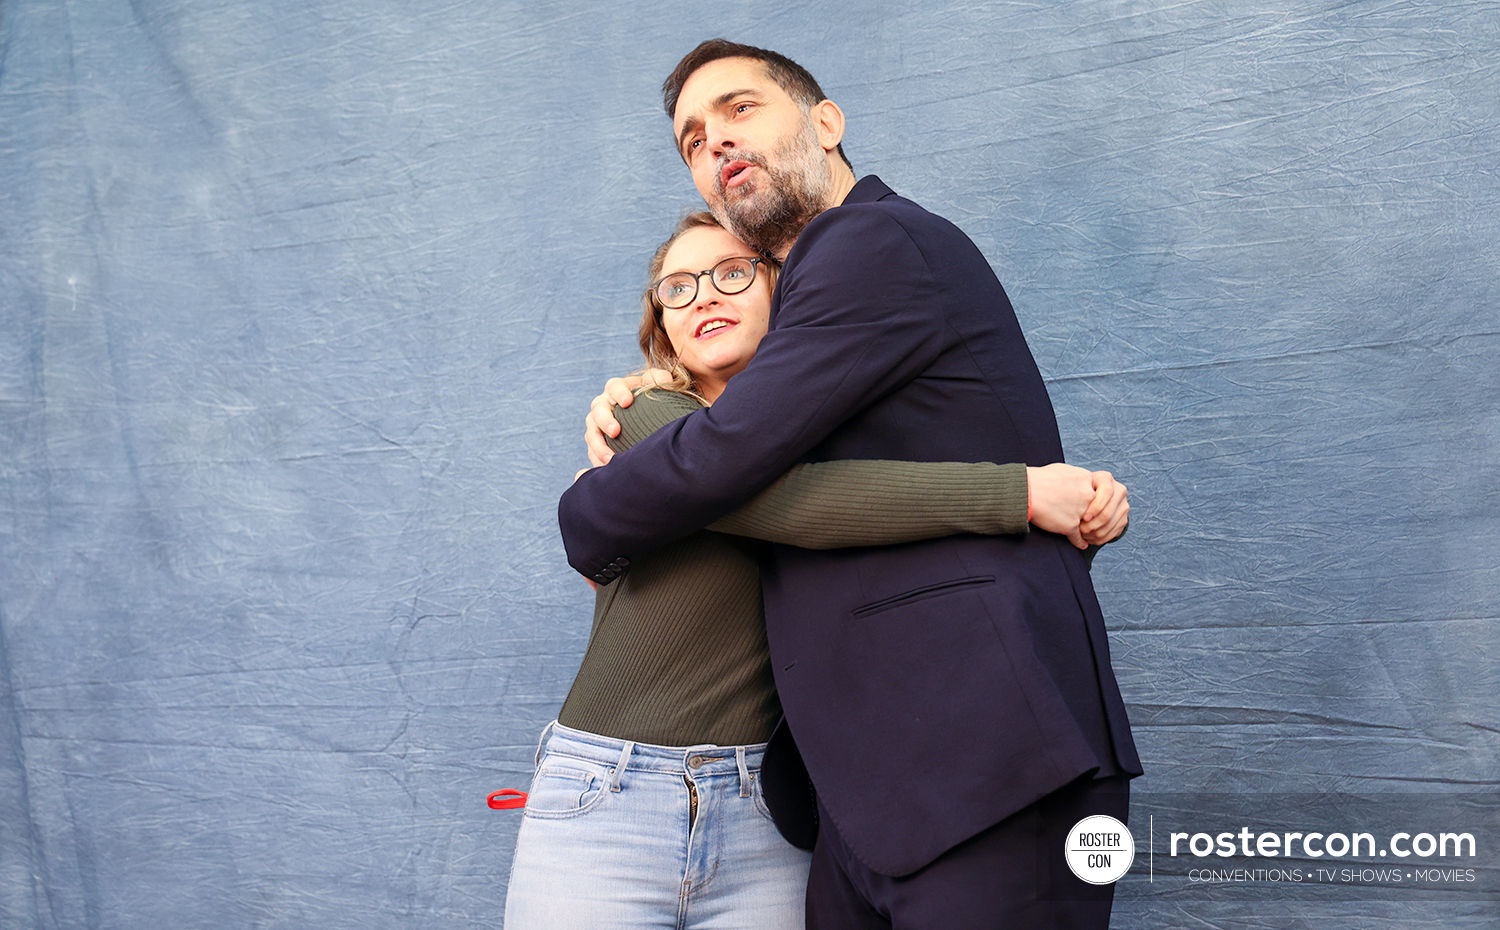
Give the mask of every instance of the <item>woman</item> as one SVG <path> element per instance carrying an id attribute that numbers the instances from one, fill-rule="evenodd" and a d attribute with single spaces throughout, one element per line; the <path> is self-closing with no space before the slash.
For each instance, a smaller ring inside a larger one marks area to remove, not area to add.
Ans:
<path id="1" fill-rule="evenodd" d="M 797 466 L 751 502 L 703 531 L 658 549 L 613 583 L 598 589 L 591 642 L 558 720 L 544 731 L 513 867 L 506 909 L 506 929 L 609 927 L 801 928 L 809 855 L 781 840 L 764 805 L 758 774 L 763 747 L 780 715 L 766 645 L 756 555 L 764 540 L 814 548 L 886 544 L 960 533 L 1025 533 L 1027 524 L 1027 471 L 1020 465 L 848 461 Z M 639 339 L 648 364 L 672 373 L 669 389 L 648 391 L 618 413 L 623 433 L 610 445 L 621 452 L 666 423 L 716 401 L 729 379 L 747 366 L 767 328 L 776 267 L 726 232 L 705 212 L 687 215 L 653 257 Z"/>

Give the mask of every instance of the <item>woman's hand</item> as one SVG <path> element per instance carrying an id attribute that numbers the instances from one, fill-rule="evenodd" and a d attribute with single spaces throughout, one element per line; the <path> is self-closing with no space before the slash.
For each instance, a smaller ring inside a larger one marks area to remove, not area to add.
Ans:
<path id="1" fill-rule="evenodd" d="M 1083 541 L 1090 545 L 1104 545 L 1119 536 L 1127 526 L 1129 513 L 1128 490 L 1124 484 L 1116 481 L 1109 472 L 1101 471 L 1092 473 L 1095 494 L 1094 499 L 1080 521 L 1080 530 Z"/>
<path id="2" fill-rule="evenodd" d="M 1106 471 L 1093 472 L 1064 463 L 1055 463 L 1039 468 L 1027 467 L 1028 491 L 1032 524 L 1041 529 L 1066 536 L 1075 547 L 1083 549 L 1091 545 L 1102 545 L 1120 534 L 1128 521 L 1127 488 Z"/>
<path id="3" fill-rule="evenodd" d="M 1028 497 L 1031 523 L 1038 528 L 1066 536 L 1075 547 L 1082 549 L 1087 547 L 1081 536 L 1080 524 L 1095 496 L 1091 472 L 1062 462 L 1041 467 L 1027 467 Z"/>

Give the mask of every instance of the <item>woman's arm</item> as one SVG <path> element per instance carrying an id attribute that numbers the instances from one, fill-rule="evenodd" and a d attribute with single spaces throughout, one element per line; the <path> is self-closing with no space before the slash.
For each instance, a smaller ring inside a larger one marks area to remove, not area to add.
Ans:
<path id="1" fill-rule="evenodd" d="M 962 533 L 995 534 L 1028 532 L 1026 466 L 983 463 L 924 463 L 866 460 L 846 460 L 796 465 L 756 497 L 708 527 L 716 531 L 816 549 L 893 544 Z M 617 410 L 622 434 L 608 442 L 619 453 L 677 418 L 702 406 L 690 396 L 657 390 L 642 395 L 631 407 Z"/>
<path id="2" fill-rule="evenodd" d="M 894 544 L 963 533 L 991 535 L 1027 532 L 1027 477 L 1025 465 L 957 462 L 927 463 L 874 460 L 843 460 L 796 465 L 743 506 L 709 525 L 708 529 L 813 549 Z"/>

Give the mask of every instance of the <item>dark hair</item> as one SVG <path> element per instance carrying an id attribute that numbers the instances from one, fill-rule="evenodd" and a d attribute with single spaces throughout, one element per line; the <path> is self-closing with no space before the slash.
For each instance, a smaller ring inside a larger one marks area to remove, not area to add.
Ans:
<path id="1" fill-rule="evenodd" d="M 664 107 L 669 117 L 675 118 L 675 111 L 682 88 L 693 73 L 704 65 L 725 58 L 746 58 L 761 62 L 767 77 L 784 90 L 793 100 L 806 110 L 828 98 L 815 79 L 806 69 L 780 53 L 715 37 L 701 43 L 681 60 L 664 82 L 662 87 Z M 836 152 L 853 171 L 852 165 L 840 144 Z"/>
<path id="2" fill-rule="evenodd" d="M 649 263 L 647 289 L 643 297 L 643 314 L 638 331 L 638 339 L 647 367 L 668 370 L 672 375 L 672 381 L 657 386 L 670 390 L 697 395 L 697 387 L 691 374 L 681 363 L 666 331 L 662 318 L 662 309 L 652 286 L 660 277 L 667 255 L 671 248 L 685 233 L 698 228 L 724 228 L 711 213 L 704 211 L 692 211 L 684 214 L 667 240 L 658 247 Z M 774 289 L 780 265 L 772 259 L 762 264 L 770 289 Z"/>

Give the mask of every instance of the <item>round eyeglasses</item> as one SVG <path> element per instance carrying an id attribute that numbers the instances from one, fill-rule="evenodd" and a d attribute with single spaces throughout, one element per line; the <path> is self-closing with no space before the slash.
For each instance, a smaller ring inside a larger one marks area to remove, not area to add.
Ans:
<path id="1" fill-rule="evenodd" d="M 749 288 L 755 279 L 758 265 L 766 261 L 760 258 L 736 257 L 722 260 L 710 269 L 695 273 L 679 272 L 667 275 L 658 281 L 649 291 L 665 309 L 677 309 L 688 306 L 697 298 L 699 278 L 708 274 L 714 286 L 721 294 L 728 295 L 738 294 Z"/>

